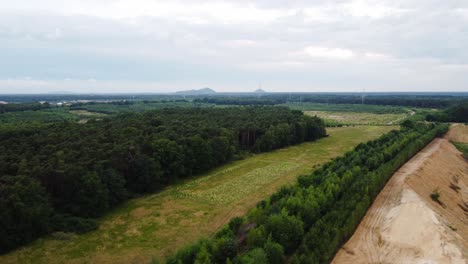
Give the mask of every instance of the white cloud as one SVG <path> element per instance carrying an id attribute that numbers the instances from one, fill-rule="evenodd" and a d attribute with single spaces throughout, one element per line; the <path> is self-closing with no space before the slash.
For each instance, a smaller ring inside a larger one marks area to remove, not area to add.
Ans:
<path id="1" fill-rule="evenodd" d="M 352 57 L 355 55 L 353 51 L 347 49 L 337 48 L 332 48 L 316 46 L 309 46 L 305 48 L 305 52 L 310 56 L 313 57 L 324 58 L 343 59 L 347 59 Z"/>
<path id="2" fill-rule="evenodd" d="M 408 10 L 401 8 L 396 7 L 392 7 L 388 5 L 383 4 L 382 1 L 355 0 L 344 4 L 344 8 L 347 12 L 353 16 L 360 17 L 367 17 L 375 19 L 378 19 L 390 16 L 397 16 L 402 14 L 408 11 Z"/>
<path id="3" fill-rule="evenodd" d="M 387 54 L 372 52 L 365 52 L 364 55 L 364 57 L 369 59 L 376 60 L 387 60 L 391 59 L 391 56 L 387 55 Z"/>

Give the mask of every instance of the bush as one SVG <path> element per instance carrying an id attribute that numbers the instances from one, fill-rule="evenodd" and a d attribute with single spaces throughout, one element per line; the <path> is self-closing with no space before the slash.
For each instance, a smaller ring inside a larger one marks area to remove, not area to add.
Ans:
<path id="1" fill-rule="evenodd" d="M 283 247 L 279 244 L 272 241 L 271 237 L 270 236 L 267 242 L 266 242 L 264 246 L 264 250 L 266 254 L 268 259 L 268 263 L 273 264 L 279 264 L 283 263 L 284 259 L 284 251 Z"/>
<path id="2" fill-rule="evenodd" d="M 97 222 L 93 219 L 77 217 L 65 214 L 55 214 L 51 219 L 51 223 L 53 231 L 71 232 L 80 234 L 88 232 L 94 230 L 96 230 L 98 226 Z"/>
<path id="3" fill-rule="evenodd" d="M 267 256 L 265 252 L 262 248 L 255 248 L 242 257 L 237 261 L 234 263 L 245 264 L 269 264 Z"/>
<path id="4" fill-rule="evenodd" d="M 286 211 L 282 211 L 281 214 L 278 214 L 270 216 L 267 222 L 266 227 L 267 233 L 271 234 L 273 239 L 283 246 L 287 252 L 291 252 L 298 246 L 302 239 L 304 233 L 303 226 L 303 222 L 297 217 L 292 215 L 288 215 Z"/>
<path id="5" fill-rule="evenodd" d="M 239 229 L 242 225 L 244 223 L 244 219 L 241 217 L 235 217 L 231 219 L 228 225 L 229 227 L 233 232 L 235 234 L 237 233 Z"/>
<path id="6" fill-rule="evenodd" d="M 441 201 L 440 200 L 440 193 L 438 189 L 435 189 L 430 195 L 431 199 L 441 205 L 443 205 Z"/>
<path id="7" fill-rule="evenodd" d="M 35 178 L 20 176 L 13 177 L 9 176 L 5 176 L 0 179 L 0 253 L 4 252 L 18 246 L 31 241 L 37 237 L 49 231 L 49 217 L 52 211 L 48 200 L 48 196 Z"/>

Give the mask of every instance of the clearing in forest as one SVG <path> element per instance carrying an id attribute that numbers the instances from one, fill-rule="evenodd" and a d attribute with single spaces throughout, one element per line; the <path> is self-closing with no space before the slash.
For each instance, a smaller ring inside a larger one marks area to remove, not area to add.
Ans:
<path id="1" fill-rule="evenodd" d="M 464 264 L 468 259 L 468 163 L 461 152 L 457 150 L 449 140 L 468 143 L 468 126 L 460 125 L 453 125 L 445 137 L 435 139 L 395 173 L 378 196 L 364 217 L 354 234 L 336 255 L 332 263 L 336 264 L 355 263 L 457 263 Z"/>
<path id="2" fill-rule="evenodd" d="M 129 201 L 99 220 L 101 225 L 98 230 L 82 235 L 67 236 L 55 234 L 38 240 L 27 246 L 0 257 L 0 263 L 147 263 L 154 257 L 161 259 L 181 247 L 202 238 L 213 234 L 233 217 L 243 215 L 258 202 L 267 197 L 283 185 L 294 182 L 297 176 L 311 172 L 315 165 L 320 164 L 351 150 L 359 143 L 374 139 L 396 127 L 361 126 L 326 129 L 330 136 L 314 142 L 309 142 L 267 153 L 255 155 L 240 161 L 236 161 L 174 186 L 169 187 L 158 193 Z"/>

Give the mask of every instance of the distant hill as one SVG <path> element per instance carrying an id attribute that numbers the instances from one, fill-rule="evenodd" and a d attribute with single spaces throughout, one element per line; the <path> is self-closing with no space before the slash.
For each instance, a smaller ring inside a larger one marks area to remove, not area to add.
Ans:
<path id="1" fill-rule="evenodd" d="M 266 93 L 266 91 L 262 89 L 258 89 L 253 92 L 255 93 Z"/>
<path id="2" fill-rule="evenodd" d="M 176 94 L 189 95 L 204 95 L 215 94 L 216 92 L 216 91 L 210 88 L 203 88 L 196 90 L 196 89 L 181 91 L 176 92 Z"/>

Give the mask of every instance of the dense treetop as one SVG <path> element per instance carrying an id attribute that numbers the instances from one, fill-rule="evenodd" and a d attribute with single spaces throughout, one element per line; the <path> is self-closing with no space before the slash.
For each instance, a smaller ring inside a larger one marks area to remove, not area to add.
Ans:
<path id="1" fill-rule="evenodd" d="M 465 103 L 459 103 L 451 106 L 447 108 L 440 112 L 428 114 L 425 119 L 429 121 L 448 122 L 468 122 L 468 102 L 463 102 Z"/>

